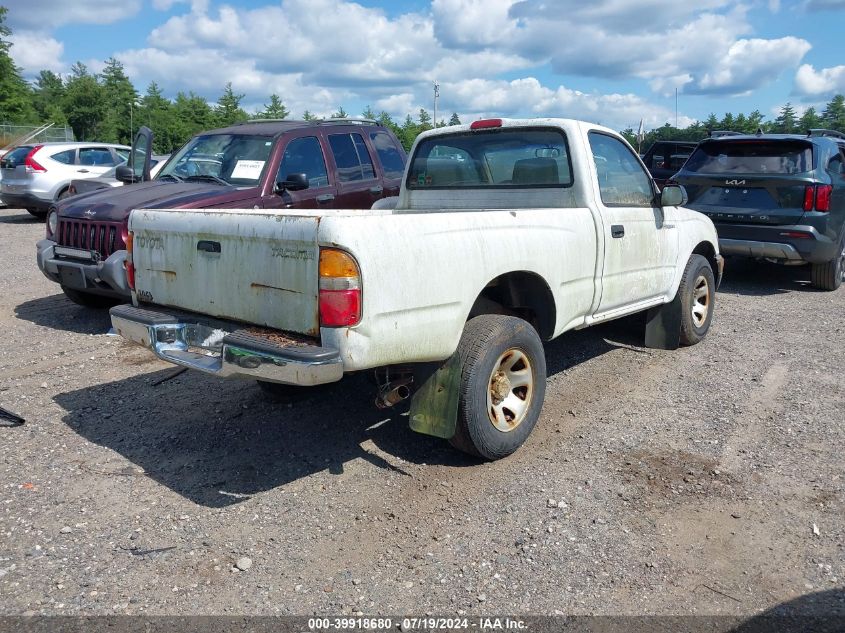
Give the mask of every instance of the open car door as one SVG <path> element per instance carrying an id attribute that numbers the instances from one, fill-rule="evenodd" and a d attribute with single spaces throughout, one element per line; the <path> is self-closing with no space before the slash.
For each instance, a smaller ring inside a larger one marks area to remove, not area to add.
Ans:
<path id="1" fill-rule="evenodd" d="M 115 174 L 116 178 L 126 184 L 149 181 L 151 178 L 150 174 L 153 134 L 151 130 L 145 126 L 142 126 L 136 135 L 130 153 L 128 164 L 117 167 Z"/>

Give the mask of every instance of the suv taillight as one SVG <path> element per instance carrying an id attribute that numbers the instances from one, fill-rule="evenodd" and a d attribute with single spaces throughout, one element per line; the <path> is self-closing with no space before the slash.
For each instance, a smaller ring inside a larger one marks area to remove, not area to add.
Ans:
<path id="1" fill-rule="evenodd" d="M 321 327 L 343 327 L 356 325 L 361 319 L 361 279 L 358 264 L 352 256 L 344 251 L 332 248 L 324 248 L 320 250 L 319 265 L 319 303 L 320 323 Z"/>
<path id="2" fill-rule="evenodd" d="M 814 210 L 822 212 L 829 212 L 832 189 L 832 185 L 807 185 L 805 188 L 803 206 L 803 210 L 806 212 Z"/>
<path id="3" fill-rule="evenodd" d="M 44 173 L 48 171 L 33 158 L 34 154 L 41 149 L 44 145 L 35 145 L 27 155 L 24 161 L 25 168 L 28 173 Z"/>
<path id="4" fill-rule="evenodd" d="M 830 202 L 832 191 L 832 185 L 819 185 L 816 187 L 815 202 L 816 211 L 829 212 L 830 208 Z"/>

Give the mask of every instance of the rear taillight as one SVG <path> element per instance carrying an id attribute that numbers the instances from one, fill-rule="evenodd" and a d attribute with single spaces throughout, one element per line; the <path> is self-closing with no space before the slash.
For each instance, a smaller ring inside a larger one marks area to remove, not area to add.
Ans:
<path id="1" fill-rule="evenodd" d="M 832 185 L 807 185 L 805 188 L 803 204 L 803 210 L 806 212 L 814 210 L 822 212 L 829 212 L 830 208 L 830 201 L 832 193 Z"/>
<path id="2" fill-rule="evenodd" d="M 481 120 L 477 120 L 471 123 L 470 129 L 474 130 L 478 129 L 497 128 L 502 127 L 502 119 L 483 119 Z"/>
<path id="3" fill-rule="evenodd" d="M 352 256 L 344 251 L 332 248 L 324 248 L 320 250 L 319 267 L 319 301 L 320 323 L 322 327 L 343 327 L 356 325 L 361 319 L 361 279 L 358 264 Z"/>
<path id="4" fill-rule="evenodd" d="M 805 188 L 803 203 L 803 211 L 807 212 L 812 210 L 815 196 L 815 187 L 812 185 L 806 185 Z"/>
<path id="5" fill-rule="evenodd" d="M 829 212 L 830 208 L 830 202 L 832 191 L 832 185 L 819 185 L 816 187 L 815 204 L 815 210 L 823 212 Z"/>
<path id="6" fill-rule="evenodd" d="M 34 154 L 41 149 L 44 145 L 35 145 L 27 155 L 24 161 L 25 168 L 28 173 L 44 173 L 48 171 L 33 158 Z"/>
<path id="7" fill-rule="evenodd" d="M 126 271 L 128 285 L 131 290 L 135 290 L 135 270 L 132 256 L 133 242 L 133 235 L 131 232 L 127 232 L 124 240 L 126 247 L 126 258 L 124 264 Z"/>

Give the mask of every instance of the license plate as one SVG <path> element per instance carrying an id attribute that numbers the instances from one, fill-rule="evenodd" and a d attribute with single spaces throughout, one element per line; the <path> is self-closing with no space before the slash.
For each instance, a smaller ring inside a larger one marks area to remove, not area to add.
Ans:
<path id="1" fill-rule="evenodd" d="M 71 258 L 91 263 L 96 262 L 98 258 L 96 252 L 88 250 L 72 248 L 60 246 L 54 246 L 54 254 L 57 256 Z"/>
<path id="2" fill-rule="evenodd" d="M 58 266 L 58 270 L 61 282 L 61 285 L 73 288 L 82 289 L 86 288 L 86 280 L 82 270 L 79 268 L 71 266 Z"/>

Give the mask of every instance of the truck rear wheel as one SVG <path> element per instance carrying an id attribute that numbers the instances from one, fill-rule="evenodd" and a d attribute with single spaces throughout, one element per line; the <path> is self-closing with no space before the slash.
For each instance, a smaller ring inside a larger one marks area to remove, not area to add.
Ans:
<path id="1" fill-rule="evenodd" d="M 836 258 L 828 262 L 817 264 L 812 264 L 811 279 L 811 283 L 813 287 L 824 290 L 831 291 L 838 289 L 842 283 L 845 276 L 845 237 L 844 235 L 840 245 L 839 253 Z"/>
<path id="2" fill-rule="evenodd" d="M 449 442 L 455 447 L 470 454 L 490 460 L 502 458 L 514 452 L 524 443 L 536 424 L 543 404 L 546 382 L 546 367 L 543 345 L 535 329 L 527 322 L 516 317 L 497 315 L 481 315 L 467 322 L 456 353 L 461 365 L 460 389 L 456 432 Z"/>
<path id="3" fill-rule="evenodd" d="M 693 254 L 687 263 L 678 292 L 681 302 L 682 308 L 680 341 L 682 345 L 694 345 L 701 341 L 706 335 L 711 325 L 715 300 L 715 280 L 711 266 L 707 259 L 701 255 Z"/>

